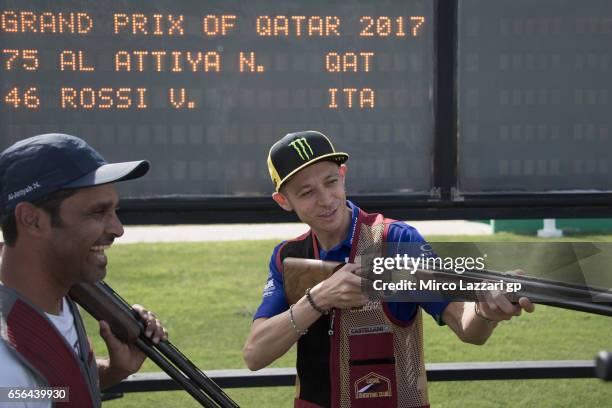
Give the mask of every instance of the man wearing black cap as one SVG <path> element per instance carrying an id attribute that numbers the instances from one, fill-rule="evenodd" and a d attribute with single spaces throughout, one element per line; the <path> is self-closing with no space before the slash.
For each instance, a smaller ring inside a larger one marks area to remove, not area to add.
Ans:
<path id="1" fill-rule="evenodd" d="M 70 407 L 100 407 L 100 391 L 138 370 L 146 356 L 134 346 L 121 343 L 112 333 L 106 322 L 100 322 L 100 332 L 109 350 L 109 358 L 96 360 L 90 347 L 78 310 L 66 294 L 74 284 L 85 282 L 93 282 L 103 279 L 106 274 L 107 258 L 104 251 L 124 232 L 116 213 L 118 197 L 114 182 L 142 177 L 149 170 L 149 162 L 141 161 L 109 164 L 82 139 L 64 134 L 44 134 L 20 141 L 0 153 L 0 208 L 4 241 L 0 276 L 0 387 L 68 387 Z M 135 305 L 147 325 L 146 333 L 155 343 L 168 336 L 150 311 Z M 9 406 L 28 407 L 27 402 L 19 402 Z M 52 406 L 48 399 L 45 406 Z"/>
<path id="2" fill-rule="evenodd" d="M 296 239 L 283 242 L 274 249 L 269 265 L 270 273 L 264 290 L 262 303 L 255 314 L 251 330 L 243 351 L 244 358 L 249 368 L 255 370 L 265 367 L 288 351 L 297 341 L 297 386 L 295 407 L 427 407 L 428 403 L 422 344 L 421 308 L 433 316 L 440 325 L 446 324 L 465 342 L 481 344 L 486 341 L 499 321 L 519 315 L 522 309 L 533 311 L 533 305 L 525 298 L 520 298 L 520 306 L 511 304 L 504 296 L 488 296 L 486 301 L 475 303 L 449 302 L 371 302 L 362 292 L 358 265 L 354 260 L 372 247 L 381 253 L 393 243 L 413 243 L 426 248 L 426 242 L 415 229 L 402 222 L 387 219 L 379 214 L 367 214 L 346 199 L 345 182 L 348 154 L 336 151 L 328 138 L 319 132 L 305 131 L 288 134 L 272 146 L 268 158 L 269 171 L 276 190 L 272 197 L 285 211 L 295 211 L 300 220 L 309 225 L 311 230 Z M 284 289 L 297 284 L 283 274 L 283 260 L 287 257 L 321 259 L 348 263 L 328 278 L 306 290 L 302 297 L 291 305 Z"/>

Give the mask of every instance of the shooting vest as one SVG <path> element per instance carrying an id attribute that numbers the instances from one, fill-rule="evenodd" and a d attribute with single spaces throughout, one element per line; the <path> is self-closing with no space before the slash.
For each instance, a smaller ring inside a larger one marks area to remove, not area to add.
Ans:
<path id="1" fill-rule="evenodd" d="M 420 307 L 410 322 L 396 321 L 385 303 L 371 301 L 360 309 L 342 310 L 336 309 L 318 319 L 298 341 L 297 352 L 297 374 L 295 407 L 308 408 L 324 407 L 341 408 L 363 408 L 367 407 L 402 408 L 428 407 L 427 387 L 422 344 L 422 319 Z M 360 210 L 354 227 L 349 262 L 365 252 L 383 254 L 388 229 L 393 220 L 385 219 L 381 214 L 368 214 Z M 287 257 L 318 259 L 318 247 L 313 232 L 309 232 L 284 244 L 278 251 L 276 265 L 282 274 L 282 260 Z M 284 282 L 286 286 L 294 283 Z"/>
<path id="2" fill-rule="evenodd" d="M 75 304 L 68 298 L 68 303 L 74 318 L 77 332 L 81 357 L 78 356 L 41 310 L 12 289 L 0 285 L 0 337 L 16 357 L 37 376 L 39 383 L 45 387 L 69 387 L 69 402 L 58 402 L 53 405 L 58 408 L 97 408 L 101 406 L 97 365 L 92 351 L 89 345 L 82 321 Z"/>

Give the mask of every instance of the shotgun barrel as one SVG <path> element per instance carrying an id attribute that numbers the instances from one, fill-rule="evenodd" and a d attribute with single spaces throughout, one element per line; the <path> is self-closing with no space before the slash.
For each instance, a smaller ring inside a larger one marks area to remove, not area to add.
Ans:
<path id="1" fill-rule="evenodd" d="M 156 344 L 144 335 L 144 327 L 137 312 L 107 284 L 101 281 L 94 283 L 82 283 L 74 286 L 70 291 L 71 298 L 75 301 L 97 320 L 103 320 L 107 322 L 116 336 L 125 343 L 134 343 L 148 357 L 163 370 L 203 406 L 207 408 L 237 408 L 238 406 L 222 389 L 207 376 L 169 341 L 163 340 Z"/>
<path id="2" fill-rule="evenodd" d="M 474 283 L 504 281 L 505 283 L 520 284 L 521 289 L 516 292 L 507 293 L 508 298 L 515 303 L 521 297 L 526 297 L 535 303 L 561 308 L 608 316 L 612 316 L 612 292 L 606 289 L 584 286 L 544 279 L 486 270 L 467 270 L 460 274 L 450 270 L 416 269 L 414 274 L 404 270 L 399 272 L 399 276 L 414 280 L 434 280 L 439 283 L 456 283 L 460 281 Z M 344 264 L 337 262 L 288 257 L 283 260 L 283 273 L 285 281 L 291 281 L 285 289 L 288 300 L 293 303 L 303 295 L 306 288 L 310 287 L 327 278 Z M 477 291 L 471 290 L 447 290 L 438 292 L 442 298 L 449 300 L 463 300 L 478 301 Z M 383 300 L 399 300 L 397 294 L 377 291 L 376 293 Z M 381 276 L 368 272 L 365 279 L 375 279 Z M 368 286 L 372 293 L 376 292 Z"/>

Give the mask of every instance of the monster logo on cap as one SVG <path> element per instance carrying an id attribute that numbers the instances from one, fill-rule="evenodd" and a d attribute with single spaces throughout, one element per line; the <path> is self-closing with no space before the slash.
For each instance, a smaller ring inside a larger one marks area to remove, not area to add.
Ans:
<path id="1" fill-rule="evenodd" d="M 277 192 L 291 177 L 304 168 L 317 162 L 326 160 L 341 164 L 345 162 L 349 157 L 348 153 L 336 152 L 332 143 L 325 135 L 317 131 L 300 131 L 302 132 L 289 133 L 271 147 L 267 160 L 269 172 Z"/>

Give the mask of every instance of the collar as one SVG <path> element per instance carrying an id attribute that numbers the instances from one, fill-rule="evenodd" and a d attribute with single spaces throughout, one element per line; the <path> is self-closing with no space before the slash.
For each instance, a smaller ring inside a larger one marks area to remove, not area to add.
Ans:
<path id="1" fill-rule="evenodd" d="M 360 209 L 353 203 L 347 199 L 347 207 L 351 208 L 352 213 L 351 218 L 351 223 L 347 232 L 347 235 L 341 245 L 345 245 L 351 247 L 353 242 L 355 230 L 356 227 Z"/>

